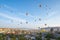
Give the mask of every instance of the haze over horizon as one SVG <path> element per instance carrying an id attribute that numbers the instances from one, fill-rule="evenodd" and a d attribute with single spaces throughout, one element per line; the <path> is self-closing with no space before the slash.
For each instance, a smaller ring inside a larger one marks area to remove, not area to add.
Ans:
<path id="1" fill-rule="evenodd" d="M 24 28 L 33 29 L 37 29 L 39 27 L 44 28 L 45 27 L 52 26 L 50 27 L 60 26 L 60 0 L 0 0 L 0 28 Z"/>

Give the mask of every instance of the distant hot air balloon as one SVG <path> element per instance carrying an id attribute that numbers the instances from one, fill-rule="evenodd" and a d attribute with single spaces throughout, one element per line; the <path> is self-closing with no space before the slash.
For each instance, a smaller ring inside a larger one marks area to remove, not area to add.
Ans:
<path id="1" fill-rule="evenodd" d="M 41 3 L 39 6 L 40 7 L 42 7 Z"/>
<path id="2" fill-rule="evenodd" d="M 28 16 L 28 13 L 26 13 L 26 16 Z"/>
<path id="3" fill-rule="evenodd" d="M 47 8 L 47 5 L 46 6 Z"/>
<path id="4" fill-rule="evenodd" d="M 28 24 L 27 20 L 26 23 L 27 24 Z"/>
<path id="5" fill-rule="evenodd" d="M 50 7 L 49 9 L 51 9 Z"/>
<path id="6" fill-rule="evenodd" d="M 18 23 L 18 25 L 19 25 L 19 24 Z"/>
<path id="7" fill-rule="evenodd" d="M 36 23 L 36 20 L 35 21 Z"/>
<path id="8" fill-rule="evenodd" d="M 37 28 L 40 29 L 40 27 Z"/>
<path id="9" fill-rule="evenodd" d="M 22 24 L 22 22 L 19 23 Z"/>
<path id="10" fill-rule="evenodd" d="M 13 22 L 13 20 L 10 21 Z"/>
<path id="11" fill-rule="evenodd" d="M 47 26 L 47 24 L 44 25 Z"/>
<path id="12" fill-rule="evenodd" d="M 48 16 L 48 13 L 47 14 Z"/>
<path id="13" fill-rule="evenodd" d="M 1 5 L 0 7 L 1 9 Z"/>
<path id="14" fill-rule="evenodd" d="M 10 12 L 12 13 L 14 11 L 11 10 Z"/>
<path id="15" fill-rule="evenodd" d="M 7 6 L 3 5 L 0 5 L 0 8 L 5 8 Z"/>
<path id="16" fill-rule="evenodd" d="M 41 18 L 39 18 L 39 21 L 41 21 Z"/>
<path id="17" fill-rule="evenodd" d="M 3 7 L 1 6 L 0 6 L 1 9 Z"/>

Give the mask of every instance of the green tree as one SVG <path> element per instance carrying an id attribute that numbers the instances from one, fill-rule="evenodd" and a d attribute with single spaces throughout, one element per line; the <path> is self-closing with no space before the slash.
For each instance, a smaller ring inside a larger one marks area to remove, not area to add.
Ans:
<path id="1" fill-rule="evenodd" d="M 40 35 L 36 37 L 36 40 L 42 40 L 42 33 L 38 33 L 37 35 Z"/>
<path id="2" fill-rule="evenodd" d="M 57 38 L 56 39 L 56 40 L 60 40 L 60 37 L 59 37 Z"/>

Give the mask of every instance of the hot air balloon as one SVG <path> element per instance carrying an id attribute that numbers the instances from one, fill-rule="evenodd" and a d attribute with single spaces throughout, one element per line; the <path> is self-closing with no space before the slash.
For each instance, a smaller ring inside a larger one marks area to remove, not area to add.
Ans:
<path id="1" fill-rule="evenodd" d="M 1 9 L 1 5 L 0 7 Z"/>
<path id="2" fill-rule="evenodd" d="M 12 13 L 14 11 L 11 10 L 10 12 Z"/>
<path id="3" fill-rule="evenodd" d="M 10 21 L 13 22 L 13 20 Z"/>
<path id="4" fill-rule="evenodd" d="M 37 28 L 40 29 L 40 27 Z"/>
<path id="5" fill-rule="evenodd" d="M 36 20 L 35 21 L 36 23 Z"/>
<path id="6" fill-rule="evenodd" d="M 3 7 L 1 6 L 0 6 L 1 9 Z"/>
<path id="7" fill-rule="evenodd" d="M 19 25 L 19 24 L 18 23 L 18 25 Z"/>
<path id="8" fill-rule="evenodd" d="M 39 18 L 39 21 L 41 21 L 41 18 Z"/>
<path id="9" fill-rule="evenodd" d="M 22 24 L 22 22 L 19 23 Z"/>
<path id="10" fill-rule="evenodd" d="M 50 7 L 49 9 L 51 9 Z"/>
<path id="11" fill-rule="evenodd" d="M 46 6 L 47 8 L 47 5 Z"/>
<path id="12" fill-rule="evenodd" d="M 48 13 L 47 14 L 48 16 Z"/>
<path id="13" fill-rule="evenodd" d="M 26 23 L 27 24 L 28 24 L 27 20 Z"/>
<path id="14" fill-rule="evenodd" d="M 40 3 L 39 7 L 42 7 Z"/>
<path id="15" fill-rule="evenodd" d="M 28 16 L 28 13 L 26 13 L 26 16 Z"/>
<path id="16" fill-rule="evenodd" d="M 44 25 L 47 26 L 47 24 Z"/>

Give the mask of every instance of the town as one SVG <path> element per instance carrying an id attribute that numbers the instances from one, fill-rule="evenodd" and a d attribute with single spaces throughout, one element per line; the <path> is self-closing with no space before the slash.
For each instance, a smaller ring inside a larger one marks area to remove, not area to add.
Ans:
<path id="1" fill-rule="evenodd" d="M 29 30 L 25 29 L 13 28 L 0 28 L 0 39 L 3 40 L 60 40 L 60 27 L 49 27 L 45 28 L 41 28 L 36 30 L 36 29 Z"/>

